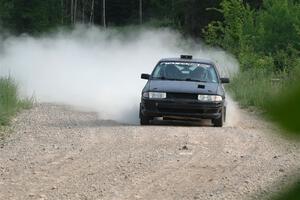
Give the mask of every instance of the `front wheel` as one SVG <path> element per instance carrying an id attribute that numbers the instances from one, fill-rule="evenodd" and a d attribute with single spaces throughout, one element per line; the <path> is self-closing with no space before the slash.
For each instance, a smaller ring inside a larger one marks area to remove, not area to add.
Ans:
<path id="1" fill-rule="evenodd" d="M 141 114 L 140 117 L 140 125 L 149 125 L 151 120 L 152 120 L 152 118 L 145 116 Z"/>
<path id="2" fill-rule="evenodd" d="M 141 109 L 140 110 L 139 116 L 140 118 L 140 125 L 150 125 L 150 121 L 153 120 L 153 117 L 146 116 L 142 114 Z"/>
<path id="3" fill-rule="evenodd" d="M 218 118 L 217 119 L 213 119 L 212 122 L 215 127 L 223 127 L 225 120 L 226 110 L 227 109 L 223 108 L 221 114 L 222 115 Z"/>

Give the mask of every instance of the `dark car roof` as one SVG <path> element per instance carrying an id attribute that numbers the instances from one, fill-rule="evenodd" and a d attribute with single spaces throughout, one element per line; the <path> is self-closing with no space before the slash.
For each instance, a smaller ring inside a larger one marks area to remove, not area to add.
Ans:
<path id="1" fill-rule="evenodd" d="M 160 62 L 188 62 L 203 63 L 210 64 L 215 65 L 215 64 L 212 60 L 206 59 L 189 59 L 173 58 L 164 58 L 159 61 Z"/>

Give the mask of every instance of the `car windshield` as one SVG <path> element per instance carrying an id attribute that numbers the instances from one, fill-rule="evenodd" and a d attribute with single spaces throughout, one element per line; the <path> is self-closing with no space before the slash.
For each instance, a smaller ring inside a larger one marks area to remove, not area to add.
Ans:
<path id="1" fill-rule="evenodd" d="M 218 83 L 218 80 L 217 75 L 215 69 L 212 65 L 204 63 L 181 62 L 180 62 L 160 62 L 156 67 L 152 74 L 152 79 L 168 80 L 189 81 L 203 82 L 214 83 Z"/>

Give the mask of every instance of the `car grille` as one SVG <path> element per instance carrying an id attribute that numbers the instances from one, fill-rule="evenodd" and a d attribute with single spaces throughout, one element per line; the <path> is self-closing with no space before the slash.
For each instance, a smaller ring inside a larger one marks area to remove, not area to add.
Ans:
<path id="1" fill-rule="evenodd" d="M 172 113 L 184 113 L 197 114 L 201 114 L 205 113 L 207 114 L 218 113 L 219 111 L 219 109 L 218 108 L 214 109 L 195 109 L 197 108 L 193 109 L 189 108 L 183 109 L 185 108 L 180 109 L 168 108 L 159 108 L 160 113 L 161 112 Z"/>
<path id="2" fill-rule="evenodd" d="M 170 99 L 186 99 L 197 100 L 198 98 L 198 94 L 186 93 L 167 93 L 167 98 Z"/>

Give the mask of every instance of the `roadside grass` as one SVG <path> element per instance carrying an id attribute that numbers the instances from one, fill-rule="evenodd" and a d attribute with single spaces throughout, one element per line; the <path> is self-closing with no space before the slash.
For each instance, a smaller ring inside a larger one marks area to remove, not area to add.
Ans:
<path id="1" fill-rule="evenodd" d="M 288 85 L 290 85 L 291 78 L 289 74 L 285 72 L 271 73 L 267 71 L 263 70 L 252 69 L 250 70 L 241 72 L 236 76 L 232 79 L 231 83 L 227 87 L 228 91 L 230 92 L 235 100 L 237 100 L 242 108 L 247 108 L 251 110 L 259 110 L 264 111 L 267 106 L 276 98 L 283 92 Z"/>
<path id="2" fill-rule="evenodd" d="M 7 126 L 0 126 L 0 149 L 2 144 L 2 143 L 7 135 L 9 135 L 9 132 L 10 134 L 12 130 L 11 127 Z"/>
<path id="3" fill-rule="evenodd" d="M 28 109 L 32 106 L 33 102 L 33 99 L 20 99 L 18 95 L 18 87 L 14 80 L 10 77 L 3 77 L 5 78 L 0 78 L 0 139 L 5 135 L 7 128 L 4 128 L 10 125 L 11 118 L 17 114 L 20 110 L 24 109 Z"/>

